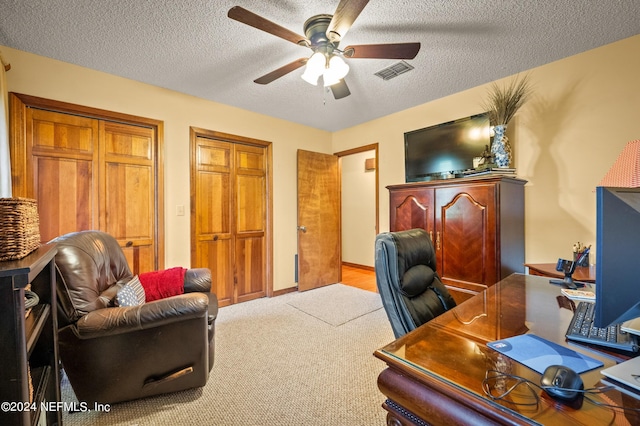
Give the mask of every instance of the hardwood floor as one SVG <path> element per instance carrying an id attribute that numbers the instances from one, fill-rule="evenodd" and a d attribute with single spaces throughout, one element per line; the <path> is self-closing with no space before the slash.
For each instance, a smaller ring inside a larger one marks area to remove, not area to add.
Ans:
<path id="1" fill-rule="evenodd" d="M 377 292 L 375 271 L 343 264 L 342 267 L 342 279 L 341 283 L 369 291 Z"/>

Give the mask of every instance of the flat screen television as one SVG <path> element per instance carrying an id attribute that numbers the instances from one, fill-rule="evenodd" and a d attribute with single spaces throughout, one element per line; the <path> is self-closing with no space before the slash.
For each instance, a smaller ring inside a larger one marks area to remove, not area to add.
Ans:
<path id="1" fill-rule="evenodd" d="M 405 133 L 405 182 L 413 182 L 452 177 L 462 172 L 473 168 L 473 157 L 479 157 L 490 145 L 490 125 L 487 112 L 480 114 Z"/>
<path id="2" fill-rule="evenodd" d="M 640 317 L 640 188 L 628 188 L 596 187 L 597 210 L 596 215 L 596 302 L 594 324 L 599 327 L 604 327 Z"/>

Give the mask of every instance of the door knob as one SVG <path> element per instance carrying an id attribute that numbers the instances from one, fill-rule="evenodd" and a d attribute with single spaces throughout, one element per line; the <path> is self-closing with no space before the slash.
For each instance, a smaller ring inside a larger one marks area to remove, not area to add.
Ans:
<path id="1" fill-rule="evenodd" d="M 298 226 L 297 228 L 298 230 L 304 232 L 302 233 L 306 233 L 306 230 L 307 232 L 306 226 Z"/>
<path id="2" fill-rule="evenodd" d="M 126 244 L 126 247 L 130 247 L 133 246 L 133 242 L 132 241 L 128 241 Z"/>

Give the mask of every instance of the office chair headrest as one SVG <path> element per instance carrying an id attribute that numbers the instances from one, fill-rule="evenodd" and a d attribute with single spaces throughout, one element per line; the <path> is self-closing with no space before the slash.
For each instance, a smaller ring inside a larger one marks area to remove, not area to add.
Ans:
<path id="1" fill-rule="evenodd" d="M 414 229 L 410 230 L 393 233 L 393 238 L 396 246 L 398 259 L 398 265 L 399 285 L 401 293 L 408 297 L 414 297 L 420 295 L 429 288 L 433 282 L 435 275 L 436 262 L 435 255 L 431 241 L 426 231 L 422 229 Z"/>

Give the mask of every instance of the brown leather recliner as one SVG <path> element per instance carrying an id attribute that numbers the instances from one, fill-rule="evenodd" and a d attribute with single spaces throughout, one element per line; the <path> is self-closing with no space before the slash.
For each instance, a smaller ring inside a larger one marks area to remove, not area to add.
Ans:
<path id="1" fill-rule="evenodd" d="M 185 272 L 184 294 L 133 306 L 114 306 L 114 299 L 119 289 L 133 278 L 124 254 L 115 238 L 101 231 L 81 231 L 54 238 L 58 251 L 56 257 L 59 330 L 58 335 L 60 359 L 78 400 L 89 404 L 119 402 L 202 386 L 206 384 L 214 358 L 214 322 L 218 309 L 216 296 L 211 293 L 211 274 L 209 268 L 190 269 Z"/>

